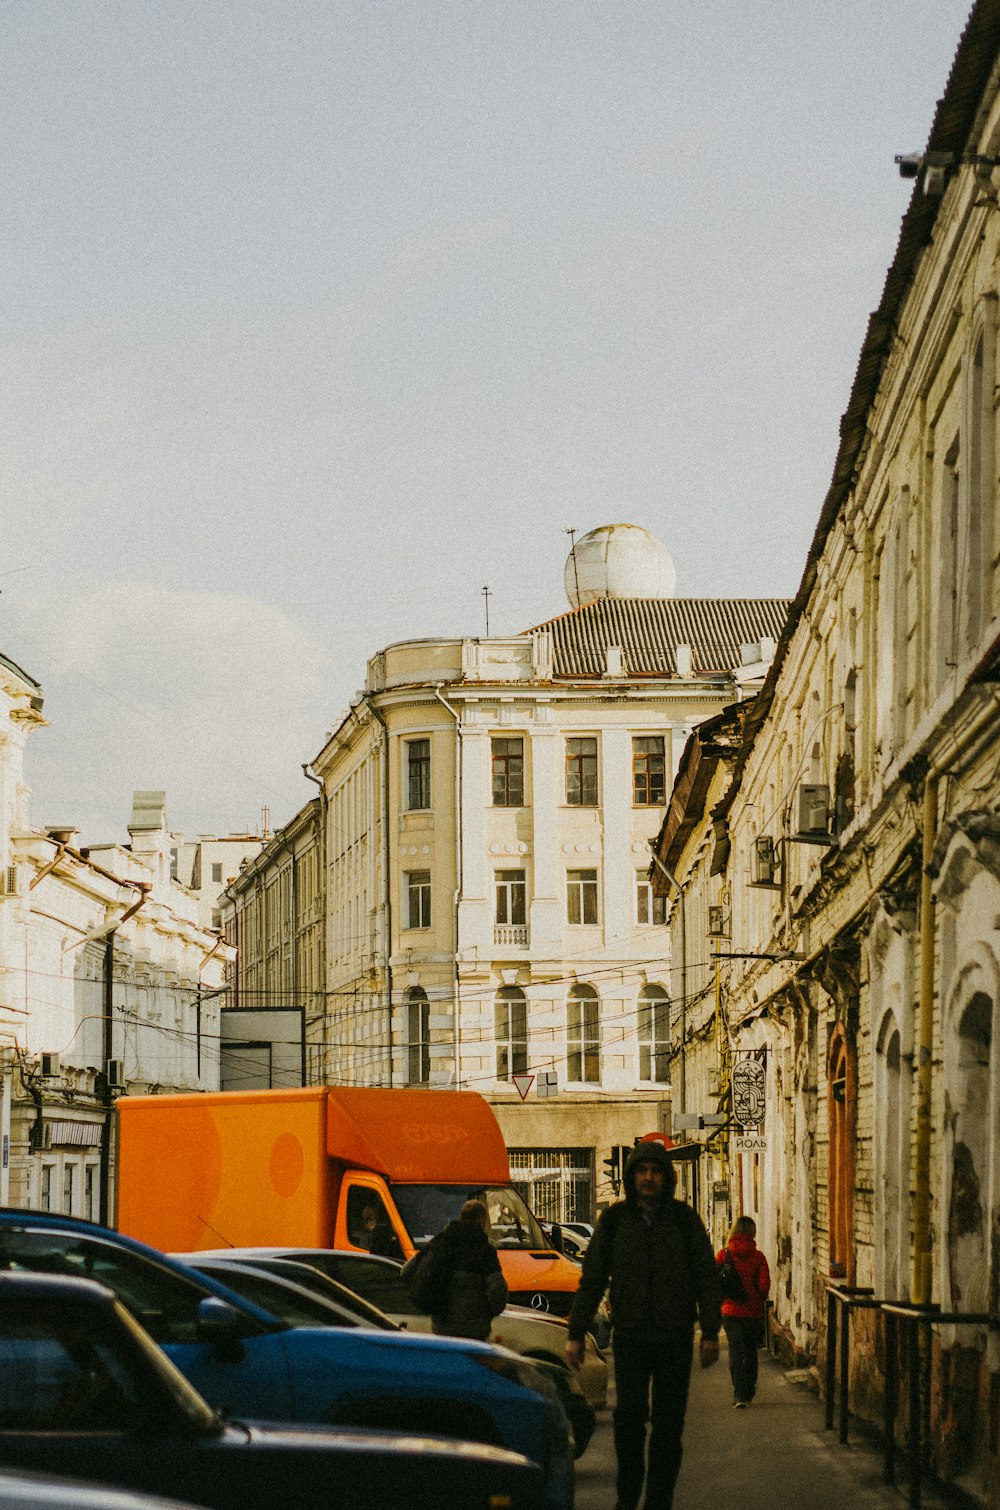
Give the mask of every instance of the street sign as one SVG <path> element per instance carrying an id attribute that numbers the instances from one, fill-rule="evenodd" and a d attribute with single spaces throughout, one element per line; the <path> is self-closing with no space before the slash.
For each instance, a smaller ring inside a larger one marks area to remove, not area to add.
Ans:
<path id="1" fill-rule="evenodd" d="M 766 1138 L 752 1133 L 737 1134 L 733 1140 L 734 1147 L 737 1151 L 758 1152 L 766 1151 L 767 1145 Z"/>
<path id="2" fill-rule="evenodd" d="M 536 1095 L 540 1098 L 550 1098 L 558 1095 L 558 1074 L 554 1071 L 542 1072 L 537 1076 Z"/>
<path id="3" fill-rule="evenodd" d="M 535 1075 L 523 1074 L 514 1074 L 512 1079 L 522 1101 L 523 1102 L 526 1098 L 535 1079 Z"/>

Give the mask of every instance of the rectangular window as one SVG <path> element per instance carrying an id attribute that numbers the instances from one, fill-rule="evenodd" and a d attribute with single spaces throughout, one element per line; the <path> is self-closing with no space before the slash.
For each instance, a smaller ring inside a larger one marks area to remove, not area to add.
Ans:
<path id="1" fill-rule="evenodd" d="M 89 1164 L 85 1167 L 84 1176 L 84 1217 L 89 1220 L 96 1220 L 97 1213 L 96 1198 L 96 1166 Z"/>
<path id="2" fill-rule="evenodd" d="M 429 737 L 406 741 L 407 785 L 407 809 L 412 810 L 425 810 L 431 808 L 431 743 Z"/>
<path id="3" fill-rule="evenodd" d="M 633 805 L 663 805 L 665 801 L 665 762 L 663 737 L 646 736 L 633 738 Z"/>
<path id="4" fill-rule="evenodd" d="M 493 805 L 504 807 L 524 807 L 524 789 L 523 772 L 524 768 L 523 741 L 521 737 L 497 737 L 492 739 L 492 779 Z"/>
<path id="5" fill-rule="evenodd" d="M 522 991 L 516 987 L 502 989 L 495 1001 L 496 1079 L 509 1080 L 514 1074 L 527 1074 L 527 1015 L 526 1000 Z"/>
<path id="6" fill-rule="evenodd" d="M 54 1166 L 50 1164 L 43 1164 L 40 1179 L 40 1206 L 43 1211 L 52 1211 L 52 1189 Z"/>
<path id="7" fill-rule="evenodd" d="M 496 911 L 496 924 L 524 925 L 526 921 L 526 875 L 524 870 L 506 870 L 496 872 L 495 877 Z"/>
<path id="8" fill-rule="evenodd" d="M 597 870 L 572 870 L 567 873 L 567 915 L 569 924 L 586 925 L 597 925 L 598 919 Z"/>
<path id="9" fill-rule="evenodd" d="M 73 1211 L 75 1180 L 75 1166 L 67 1161 L 63 1169 L 63 1204 L 62 1209 L 64 1214 L 72 1215 Z"/>
<path id="10" fill-rule="evenodd" d="M 665 997 L 654 996 L 638 1001 L 639 1074 L 641 1080 L 659 1083 L 670 1082 L 669 1064 L 669 1000 Z"/>
<path id="11" fill-rule="evenodd" d="M 598 1083 L 600 1079 L 599 1004 L 596 993 L 587 988 L 574 988 L 588 994 L 572 997 L 567 1004 L 567 1074 L 570 1081 L 592 1083 Z"/>
<path id="12" fill-rule="evenodd" d="M 666 897 L 654 894 L 651 883 L 645 871 L 638 871 L 636 875 L 636 920 L 638 925 L 663 925 L 666 921 Z"/>
<path id="13" fill-rule="evenodd" d="M 568 805 L 596 806 L 598 801 L 597 786 L 597 737 L 574 737 L 566 740 L 566 801 Z"/>
<path id="14" fill-rule="evenodd" d="M 431 879 L 429 871 L 415 871 L 406 873 L 407 928 L 426 929 L 431 927 Z"/>
<path id="15" fill-rule="evenodd" d="M 213 883 L 221 883 L 223 878 L 223 867 L 221 862 L 213 862 L 211 866 L 211 878 Z"/>

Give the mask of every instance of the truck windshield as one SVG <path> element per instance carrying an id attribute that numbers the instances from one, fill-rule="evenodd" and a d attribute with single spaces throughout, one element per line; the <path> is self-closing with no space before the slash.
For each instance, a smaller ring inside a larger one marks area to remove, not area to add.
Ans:
<path id="1" fill-rule="evenodd" d="M 456 1218 L 465 1201 L 473 1198 L 485 1202 L 489 1216 L 488 1234 L 496 1249 L 547 1250 L 552 1246 L 522 1198 L 510 1187 L 474 1187 L 451 1185 L 395 1185 L 391 1187 L 397 1208 L 416 1248 L 423 1247 L 450 1221 Z"/>

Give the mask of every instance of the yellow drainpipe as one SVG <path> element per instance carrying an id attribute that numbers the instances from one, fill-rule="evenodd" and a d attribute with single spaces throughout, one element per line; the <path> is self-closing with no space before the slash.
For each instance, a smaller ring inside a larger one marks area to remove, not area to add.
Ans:
<path id="1" fill-rule="evenodd" d="M 933 765 L 925 777 L 923 801 L 922 867 L 919 911 L 920 951 L 919 999 L 917 1027 L 916 1131 L 913 1218 L 914 1240 L 912 1300 L 919 1304 L 930 1303 L 932 1291 L 930 1200 L 930 1173 L 932 1138 L 933 1016 L 935 981 L 934 963 L 935 959 L 936 915 L 931 865 L 938 829 L 939 774 Z"/>

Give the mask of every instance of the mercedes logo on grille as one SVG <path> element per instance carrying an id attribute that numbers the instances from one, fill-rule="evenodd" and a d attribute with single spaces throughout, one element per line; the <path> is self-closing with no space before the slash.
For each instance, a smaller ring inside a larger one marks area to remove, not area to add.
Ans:
<path id="1" fill-rule="evenodd" d="M 549 1302 L 547 1296 L 541 1292 L 537 1292 L 531 1296 L 530 1304 L 531 1308 L 538 1311 L 547 1312 L 549 1309 Z"/>

